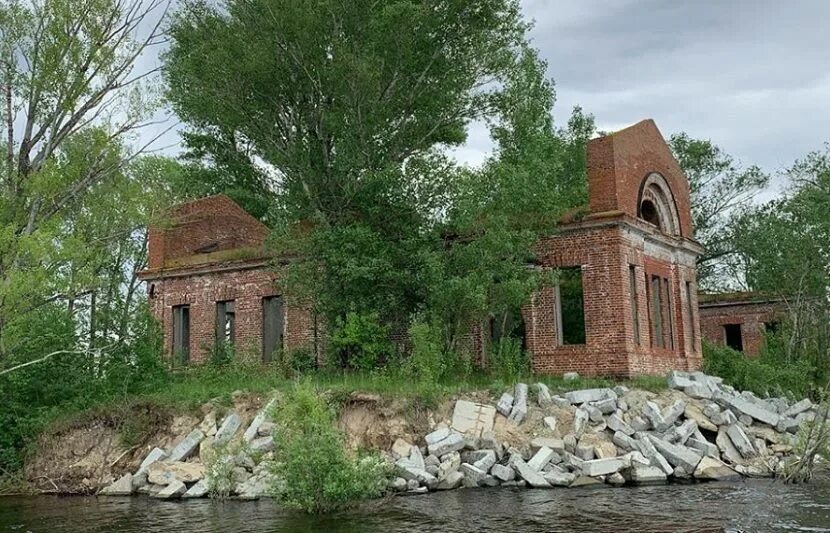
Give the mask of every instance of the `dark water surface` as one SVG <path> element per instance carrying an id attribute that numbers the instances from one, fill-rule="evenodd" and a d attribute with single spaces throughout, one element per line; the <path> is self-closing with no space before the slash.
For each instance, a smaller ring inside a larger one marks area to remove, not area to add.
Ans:
<path id="1" fill-rule="evenodd" d="M 0 498 L 0 533 L 58 531 L 68 533 L 95 532 L 252 532 L 303 531 L 385 532 L 402 531 L 433 532 L 474 531 L 478 532 L 527 531 L 564 532 L 581 531 L 694 532 L 725 531 L 830 531 L 830 482 L 824 481 L 804 486 L 788 486 L 763 479 L 744 482 L 621 488 L 594 488 L 547 490 L 497 489 L 462 490 L 418 496 L 398 497 L 369 504 L 353 511 L 322 517 L 309 517 L 285 511 L 271 500 L 252 502 L 196 500 L 176 502 L 162 502 L 145 498 L 20 497 Z"/>

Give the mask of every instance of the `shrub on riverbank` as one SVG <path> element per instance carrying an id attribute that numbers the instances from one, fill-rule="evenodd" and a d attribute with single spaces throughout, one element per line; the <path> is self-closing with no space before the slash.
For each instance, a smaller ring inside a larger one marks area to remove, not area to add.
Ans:
<path id="1" fill-rule="evenodd" d="M 763 397 L 785 394 L 793 397 L 802 398 L 810 394 L 812 384 L 809 379 L 812 369 L 805 361 L 801 360 L 782 364 L 766 353 L 754 359 L 727 347 L 717 346 L 704 342 L 703 346 L 704 364 L 704 372 L 722 377 L 726 383 L 740 390 L 749 390 Z"/>
<path id="2" fill-rule="evenodd" d="M 288 392 L 273 416 L 278 428 L 275 433 L 278 453 L 273 469 L 279 481 L 273 489 L 278 498 L 284 505 L 310 513 L 327 512 L 344 508 L 362 500 L 378 497 L 384 490 L 387 466 L 379 457 L 371 455 L 356 458 L 348 456 L 344 450 L 343 437 L 334 424 L 334 411 L 320 399 L 309 382 L 302 382 Z"/>

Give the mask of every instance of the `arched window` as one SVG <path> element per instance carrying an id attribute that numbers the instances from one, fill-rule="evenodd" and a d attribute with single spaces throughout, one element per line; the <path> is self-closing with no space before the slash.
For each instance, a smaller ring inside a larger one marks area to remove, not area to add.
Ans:
<path id="1" fill-rule="evenodd" d="M 651 173 L 645 178 L 640 190 L 640 194 L 638 202 L 638 217 L 643 220 L 658 227 L 664 233 L 678 236 L 680 228 L 678 215 L 673 195 L 669 186 L 664 177 L 658 173 Z"/>

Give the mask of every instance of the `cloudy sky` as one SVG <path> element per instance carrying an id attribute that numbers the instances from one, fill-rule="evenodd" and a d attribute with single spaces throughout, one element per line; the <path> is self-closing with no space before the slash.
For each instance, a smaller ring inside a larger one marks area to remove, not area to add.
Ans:
<path id="1" fill-rule="evenodd" d="M 580 105 L 595 116 L 600 130 L 612 131 L 646 118 L 654 118 L 665 136 L 682 130 L 697 138 L 708 138 L 745 163 L 757 163 L 772 173 L 830 140 L 830 44 L 827 34 L 830 17 L 830 0 L 710 0 L 688 1 L 654 0 L 522 0 L 526 16 L 536 21 L 531 38 L 549 64 L 549 74 L 557 85 L 556 120 L 563 125 L 573 106 Z M 472 126 L 467 146 L 457 152 L 457 158 L 472 163 L 483 161 L 491 145 L 486 130 L 481 126 Z"/>
<path id="2" fill-rule="evenodd" d="M 689 1 L 651 0 L 523 0 L 525 13 L 536 21 L 532 39 L 549 63 L 549 75 L 556 80 L 558 100 L 555 114 L 560 123 L 567 119 L 570 108 L 577 104 L 595 115 L 599 128 L 612 131 L 647 117 L 653 118 L 665 135 L 684 130 L 694 137 L 709 138 L 744 162 L 758 164 L 772 172 L 830 140 L 830 42 L 827 35 L 830 18 L 830 0 L 711 0 Z"/>

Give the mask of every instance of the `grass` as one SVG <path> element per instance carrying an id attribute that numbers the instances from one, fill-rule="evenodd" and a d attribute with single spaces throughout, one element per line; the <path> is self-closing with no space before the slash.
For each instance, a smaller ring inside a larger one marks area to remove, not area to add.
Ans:
<path id="1" fill-rule="evenodd" d="M 627 380 L 581 378 L 565 382 L 561 377 L 545 376 L 525 376 L 512 382 L 492 377 L 484 373 L 479 373 L 453 380 L 444 380 L 432 383 L 422 383 L 388 371 L 352 372 L 322 370 L 305 376 L 318 391 L 330 391 L 336 395 L 346 395 L 357 391 L 377 394 L 387 398 L 401 398 L 425 400 L 431 404 L 456 394 L 487 390 L 496 396 L 511 389 L 516 381 L 530 384 L 540 381 L 548 385 L 555 394 L 574 390 L 622 385 L 634 388 L 656 391 L 666 389 L 666 379 L 661 376 L 645 376 Z M 165 382 L 140 395 L 137 401 L 144 400 L 171 407 L 185 409 L 194 409 L 208 401 L 230 406 L 232 394 L 238 390 L 253 394 L 266 394 L 275 390 L 286 390 L 297 380 L 287 379 L 273 366 L 254 364 L 230 364 L 223 366 L 210 366 L 194 367 L 171 375 Z"/>

